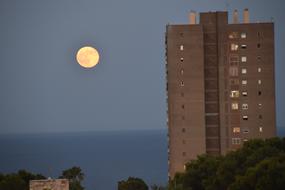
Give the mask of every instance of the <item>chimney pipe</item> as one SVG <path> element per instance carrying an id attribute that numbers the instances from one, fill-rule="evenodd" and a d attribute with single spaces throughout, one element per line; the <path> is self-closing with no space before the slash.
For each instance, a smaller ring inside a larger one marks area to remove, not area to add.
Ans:
<path id="1" fill-rule="evenodd" d="M 235 9 L 233 13 L 233 23 L 236 24 L 239 22 L 238 17 L 238 11 Z"/>
<path id="2" fill-rule="evenodd" d="M 244 18 L 243 19 L 244 23 L 249 23 L 249 11 L 246 7 L 246 9 L 244 9 L 243 16 Z"/>
<path id="3" fill-rule="evenodd" d="M 191 11 L 189 17 L 190 25 L 196 24 L 196 12 L 195 11 Z"/>

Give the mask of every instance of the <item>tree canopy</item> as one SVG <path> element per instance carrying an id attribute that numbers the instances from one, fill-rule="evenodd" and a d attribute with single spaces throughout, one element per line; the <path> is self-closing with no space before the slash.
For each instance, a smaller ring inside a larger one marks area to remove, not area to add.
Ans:
<path id="1" fill-rule="evenodd" d="M 123 180 L 118 182 L 118 190 L 148 190 L 148 186 L 146 184 L 143 180 L 139 178 L 130 177 L 126 180 Z"/>
<path id="2" fill-rule="evenodd" d="M 245 190 L 260 189 L 258 190 L 272 189 L 277 190 L 285 189 L 285 138 L 272 138 L 267 140 L 255 139 L 244 143 L 243 147 L 235 151 L 230 152 L 224 156 L 215 156 L 205 155 L 199 156 L 197 160 L 192 161 L 186 164 L 186 171 L 183 173 L 177 173 L 174 178 L 169 184 L 169 190 L 175 190 L 179 189 L 188 190 L 237 190 L 241 189 Z"/>

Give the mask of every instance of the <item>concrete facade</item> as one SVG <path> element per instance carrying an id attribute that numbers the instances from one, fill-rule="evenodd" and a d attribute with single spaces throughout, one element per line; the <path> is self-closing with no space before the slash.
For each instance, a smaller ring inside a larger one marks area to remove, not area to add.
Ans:
<path id="1" fill-rule="evenodd" d="M 245 19 L 246 23 L 238 23 L 235 16 L 235 24 L 228 24 L 228 12 L 211 12 L 207 13 L 200 13 L 200 23 L 196 24 L 192 12 L 190 25 L 166 25 L 166 57 L 168 110 L 169 162 L 169 175 L 172 179 L 176 172 L 182 172 L 185 168 L 185 163 L 197 158 L 197 155 L 205 153 L 215 155 L 224 154 L 229 151 L 237 149 L 247 140 L 253 138 L 268 138 L 276 135 L 275 116 L 275 89 L 274 66 L 274 23 L 247 23 L 249 18 Z M 248 9 L 245 14 L 248 18 Z"/>
<path id="2" fill-rule="evenodd" d="M 28 189 L 33 190 L 69 190 L 69 183 L 68 179 L 47 179 L 45 180 L 31 180 L 29 186 L 31 187 Z"/>

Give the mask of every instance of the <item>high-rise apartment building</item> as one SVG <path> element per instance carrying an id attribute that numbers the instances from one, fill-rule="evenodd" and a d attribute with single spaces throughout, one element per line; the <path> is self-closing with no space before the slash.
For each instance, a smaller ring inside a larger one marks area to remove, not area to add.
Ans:
<path id="1" fill-rule="evenodd" d="M 249 14 L 246 8 L 243 13 L 243 21 L 239 24 L 236 10 L 233 15 L 233 23 L 228 24 L 228 12 L 216 12 L 200 13 L 200 24 L 196 23 L 196 15 L 193 11 L 190 15 L 190 24 L 182 25 L 166 25 L 166 57 L 168 108 L 169 161 L 169 177 L 173 177 L 175 173 L 184 171 L 185 163 L 196 158 L 200 154 L 206 153 L 216 155 L 222 154 L 240 147 L 246 140 L 254 138 L 269 138 L 276 135 L 275 118 L 275 89 L 274 66 L 274 26 L 273 22 L 261 23 L 249 23 Z"/>

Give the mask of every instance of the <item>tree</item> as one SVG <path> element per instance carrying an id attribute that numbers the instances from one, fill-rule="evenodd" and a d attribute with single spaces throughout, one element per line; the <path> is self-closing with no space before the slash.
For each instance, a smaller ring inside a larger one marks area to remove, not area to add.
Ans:
<path id="1" fill-rule="evenodd" d="M 118 182 L 118 190 L 148 190 L 148 186 L 146 184 L 143 180 L 139 178 L 130 177 L 125 181 L 123 180 Z"/>
<path id="2" fill-rule="evenodd" d="M 73 167 L 69 169 L 63 171 L 62 174 L 59 178 L 61 178 L 68 179 L 70 184 L 69 185 L 70 190 L 84 190 L 84 188 L 81 184 L 84 178 L 84 173 L 82 172 L 80 167 Z"/>

